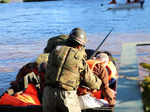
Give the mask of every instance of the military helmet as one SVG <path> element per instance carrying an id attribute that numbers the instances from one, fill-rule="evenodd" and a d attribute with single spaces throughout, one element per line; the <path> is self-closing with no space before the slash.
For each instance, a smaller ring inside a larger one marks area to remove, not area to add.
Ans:
<path id="1" fill-rule="evenodd" d="M 85 31 L 81 30 L 83 29 L 78 28 L 74 28 L 74 30 L 73 28 L 69 35 L 69 39 L 73 41 L 75 41 L 82 45 L 86 45 L 85 44 L 87 40 Z"/>

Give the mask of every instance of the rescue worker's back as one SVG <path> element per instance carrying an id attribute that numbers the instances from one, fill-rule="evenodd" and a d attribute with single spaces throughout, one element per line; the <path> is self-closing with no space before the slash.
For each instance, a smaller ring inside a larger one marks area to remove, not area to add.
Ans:
<path id="1" fill-rule="evenodd" d="M 82 49 L 86 42 L 86 35 L 84 31 L 78 28 L 74 28 L 76 29 L 73 29 L 69 36 L 69 38 L 65 43 L 61 45 L 57 45 L 54 49 L 50 54 L 48 59 L 48 63 L 46 72 L 45 81 L 45 85 L 43 99 L 43 112 L 80 112 L 81 110 L 78 98 L 76 92 L 77 89 L 82 79 L 90 88 L 95 89 L 100 89 L 101 83 L 102 83 L 100 79 L 90 71 L 89 67 L 85 60 L 84 56 L 83 49 Z M 101 72 L 96 72 L 99 73 Z"/>
<path id="2" fill-rule="evenodd" d="M 54 51 L 50 57 L 49 57 L 47 70 L 46 75 L 46 84 L 54 85 L 61 84 L 62 87 L 67 90 L 76 90 L 79 84 L 80 84 L 80 79 L 85 80 L 90 87 L 90 88 L 94 89 L 98 89 L 101 87 L 99 86 L 101 82 L 97 83 L 98 81 L 97 77 L 94 76 L 89 69 L 89 67 L 85 61 L 82 55 L 82 51 L 79 50 L 72 47 L 66 46 L 57 46 L 55 52 Z"/>

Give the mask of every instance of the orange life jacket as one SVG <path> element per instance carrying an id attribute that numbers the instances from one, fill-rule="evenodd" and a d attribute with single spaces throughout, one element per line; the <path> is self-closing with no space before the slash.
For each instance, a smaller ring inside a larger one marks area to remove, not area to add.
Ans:
<path id="1" fill-rule="evenodd" d="M 117 69 L 116 68 L 112 61 L 108 61 L 110 62 L 106 65 L 106 68 L 108 72 L 109 76 L 109 80 L 111 80 L 111 78 L 118 79 Z M 87 60 L 87 62 L 91 70 L 93 71 L 94 66 L 99 63 L 102 63 L 98 60 Z"/>
<path id="2" fill-rule="evenodd" d="M 17 106 L 21 106 L 36 105 L 41 105 L 41 104 L 38 98 L 38 94 L 36 89 L 34 85 L 33 84 L 29 84 L 25 91 L 23 93 L 17 94 L 17 93 L 13 96 L 10 95 L 6 93 L 1 97 L 0 101 L 0 105 L 8 105 Z"/>
<path id="3" fill-rule="evenodd" d="M 109 61 L 109 62 L 106 66 L 106 68 L 108 72 L 109 76 L 109 80 L 113 79 L 111 78 L 117 79 L 118 77 L 117 71 L 115 65 L 111 62 L 113 61 Z M 102 63 L 98 60 L 87 60 L 87 62 L 89 66 L 89 68 L 93 71 L 94 66 L 99 63 Z M 93 96 L 97 98 L 98 99 L 102 98 L 101 97 L 102 91 L 100 90 L 96 92 L 91 92 Z M 85 90 L 85 88 L 79 87 L 78 90 L 78 95 L 80 95 L 84 94 Z"/>
<path id="4" fill-rule="evenodd" d="M 108 72 L 109 76 L 109 80 L 113 79 L 111 78 L 118 79 L 118 75 L 117 70 L 115 66 L 112 61 L 108 61 L 110 62 L 106 65 L 106 68 Z"/>
<path id="5" fill-rule="evenodd" d="M 90 60 L 92 59 L 86 61 L 89 66 L 89 68 L 93 71 L 94 66 L 99 63 L 101 62 L 97 60 Z"/>

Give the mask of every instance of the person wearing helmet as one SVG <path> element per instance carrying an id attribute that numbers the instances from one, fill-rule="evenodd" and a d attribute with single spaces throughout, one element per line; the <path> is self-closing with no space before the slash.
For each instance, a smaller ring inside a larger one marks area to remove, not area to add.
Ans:
<path id="1" fill-rule="evenodd" d="M 64 35 L 64 34 L 53 37 L 49 39 L 46 46 L 43 51 L 45 53 L 40 54 L 36 59 L 36 61 L 38 65 L 38 66 L 41 70 L 41 67 L 46 70 L 46 68 L 48 60 L 49 54 L 51 54 L 51 53 L 55 48 L 57 45 L 60 45 L 65 43 L 66 41 L 68 44 L 68 38 L 72 37 L 70 35 L 73 33 L 77 33 L 78 37 L 80 37 L 80 31 L 82 36 L 82 30 L 79 28 L 75 28 L 73 29 L 72 30 L 69 35 Z M 84 47 L 80 48 L 82 49 L 82 52 L 85 59 L 87 58 L 86 51 L 85 53 L 85 49 Z M 42 80 L 43 78 L 42 84 L 43 86 L 44 78 L 45 74 L 43 74 L 41 78 Z M 42 85 L 41 89 L 43 90 L 44 85 L 43 87 Z"/>
<path id="2" fill-rule="evenodd" d="M 48 40 L 47 44 L 43 51 L 43 53 L 38 56 L 36 62 L 37 60 L 39 66 L 42 62 L 43 64 L 43 60 L 49 60 L 47 59 L 50 53 L 54 50 L 57 45 L 60 45 L 65 43 L 67 43 L 65 42 L 69 40 L 70 42 L 69 38 L 71 37 L 72 40 L 76 39 L 78 39 L 78 42 L 80 39 L 81 36 L 82 38 L 82 35 L 85 35 L 83 31 L 81 31 L 83 30 L 79 28 L 76 28 L 72 29 L 69 35 L 64 35 L 64 34 L 52 37 Z M 86 60 L 87 57 L 84 46 L 82 48 L 82 53 L 85 55 L 83 55 Z M 78 36 L 79 38 L 79 40 L 78 38 L 74 38 L 73 35 Z M 44 61 L 45 64 L 48 64 L 46 63 L 48 62 Z M 42 60 L 41 58 L 42 55 Z M 85 39 L 84 41 L 86 41 Z M 40 57 L 40 61 L 39 59 Z"/>
<path id="3" fill-rule="evenodd" d="M 76 28 L 72 30 L 69 35 L 70 39 L 69 37 L 68 40 L 75 41 L 80 44 L 84 46 L 87 40 L 85 37 L 86 37 L 86 33 L 82 30 L 80 28 Z"/>
<path id="4" fill-rule="evenodd" d="M 77 39 L 75 40 L 79 39 L 77 40 L 80 41 L 80 38 L 81 36 L 81 39 L 84 34 L 85 36 L 85 32 L 81 31 L 83 30 L 79 28 L 75 28 L 73 29 L 72 29 L 69 35 L 64 35 L 64 34 L 53 37 L 49 39 L 45 48 L 44 49 L 44 53 L 51 53 L 54 48 L 58 45 L 60 45 L 67 41 L 68 41 L 68 40 L 71 36 L 71 39 L 74 39 L 72 40 Z M 74 38 L 73 36 L 75 36 L 79 37 L 79 38 Z M 85 39 L 84 42 L 86 41 Z"/>
<path id="5" fill-rule="evenodd" d="M 70 32 L 69 37 L 63 44 L 58 44 L 53 50 L 50 55 L 48 59 L 48 63 L 45 76 L 45 85 L 43 95 L 43 112 L 81 112 L 80 104 L 78 98 L 77 93 L 77 89 L 81 81 L 85 82 L 89 88 L 94 89 L 100 89 L 102 83 L 100 79 L 95 75 L 93 74 L 85 60 L 84 56 L 83 58 L 82 47 L 85 45 L 86 41 L 86 33 L 82 30 L 75 29 Z M 99 70 L 94 73 L 97 74 L 106 72 L 104 68 L 100 65 L 98 66 Z"/>

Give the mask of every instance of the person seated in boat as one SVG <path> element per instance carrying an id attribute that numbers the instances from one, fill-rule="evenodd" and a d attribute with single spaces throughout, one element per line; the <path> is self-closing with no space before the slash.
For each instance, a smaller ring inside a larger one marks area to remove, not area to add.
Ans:
<path id="1" fill-rule="evenodd" d="M 19 71 L 17 75 L 16 74 L 16 78 L 15 81 L 13 81 L 10 83 L 11 87 L 14 91 L 15 92 L 21 91 L 22 90 L 27 87 L 27 82 L 29 81 L 23 81 L 26 80 L 25 77 L 26 76 L 30 76 L 30 74 L 35 78 L 37 78 L 33 81 L 37 81 L 38 84 L 38 79 L 39 81 L 38 77 L 34 77 L 37 76 L 34 74 L 38 74 L 38 67 L 36 62 L 31 62 L 26 64 L 19 70 Z M 30 80 L 32 80 L 31 78 Z"/>
<path id="2" fill-rule="evenodd" d="M 0 99 L 0 104 L 3 105 L 21 106 L 34 105 L 40 105 L 41 103 L 41 98 L 42 94 L 41 89 L 41 75 L 45 73 L 44 72 L 42 66 L 39 70 L 38 63 L 36 62 L 31 62 L 26 64 L 19 70 L 19 71 L 16 77 L 16 80 L 11 82 L 10 85 L 11 85 L 10 88 L 8 88 L 6 92 L 4 92 Z"/>
<path id="3" fill-rule="evenodd" d="M 28 84 L 32 83 L 37 89 L 37 90 L 39 94 L 39 98 L 42 94 L 43 89 L 44 85 L 44 76 L 46 69 L 46 65 L 48 58 L 48 54 L 42 54 L 38 56 L 35 62 L 30 62 L 26 64 L 21 68 L 16 76 L 16 80 L 11 82 L 10 84 L 11 86 L 8 90 L 8 92 L 10 95 L 21 91 L 27 88 Z"/>
<path id="4" fill-rule="evenodd" d="M 89 91 L 92 95 L 93 96 L 97 98 L 97 99 L 104 98 L 108 101 L 111 106 L 114 106 L 116 102 L 116 98 L 115 100 L 116 95 L 115 88 L 117 87 L 114 87 L 114 89 L 111 89 L 109 86 L 109 79 L 111 83 L 111 81 L 110 77 L 114 77 L 114 75 L 109 76 L 109 73 L 114 74 L 110 72 L 106 72 L 105 74 L 102 74 L 98 76 L 102 81 L 102 85 L 103 85 L 101 89 L 101 90 L 98 91 L 94 90 L 90 91 L 92 90 L 90 90 L 85 87 L 81 86 L 78 89 L 77 95 L 78 93 L 78 95 L 82 95 L 88 93 Z M 109 62 L 109 60 L 110 60 L 108 55 L 105 53 L 99 53 L 96 57 L 96 59 L 87 60 L 87 62 L 90 68 L 93 72 L 96 71 L 97 71 L 97 64 L 99 64 L 99 63 L 107 69 L 109 68 L 106 67 Z M 116 78 L 116 74 L 114 73 L 115 74 L 115 78 Z"/>
<path id="5" fill-rule="evenodd" d="M 117 87 L 113 87 L 114 83 L 116 83 L 116 82 L 119 77 L 117 64 L 115 62 L 110 52 L 106 51 L 102 51 L 104 52 L 100 52 L 96 55 L 96 59 L 101 61 L 103 66 L 105 67 L 108 73 L 109 77 L 109 86 L 113 89 Z"/>
<path id="6" fill-rule="evenodd" d="M 29 83 L 30 84 L 33 84 L 34 88 L 35 87 L 38 94 L 39 99 L 41 102 L 42 92 L 43 94 L 44 82 L 44 77 L 46 69 L 48 58 L 49 54 L 47 53 L 43 53 L 45 54 L 40 54 L 34 62 L 30 62 L 26 64 L 21 68 L 16 76 L 16 78 L 14 82 L 13 80 L 10 84 L 10 88 L 5 92 L 9 94 L 9 95 L 13 95 L 21 92 L 28 88 Z"/>

